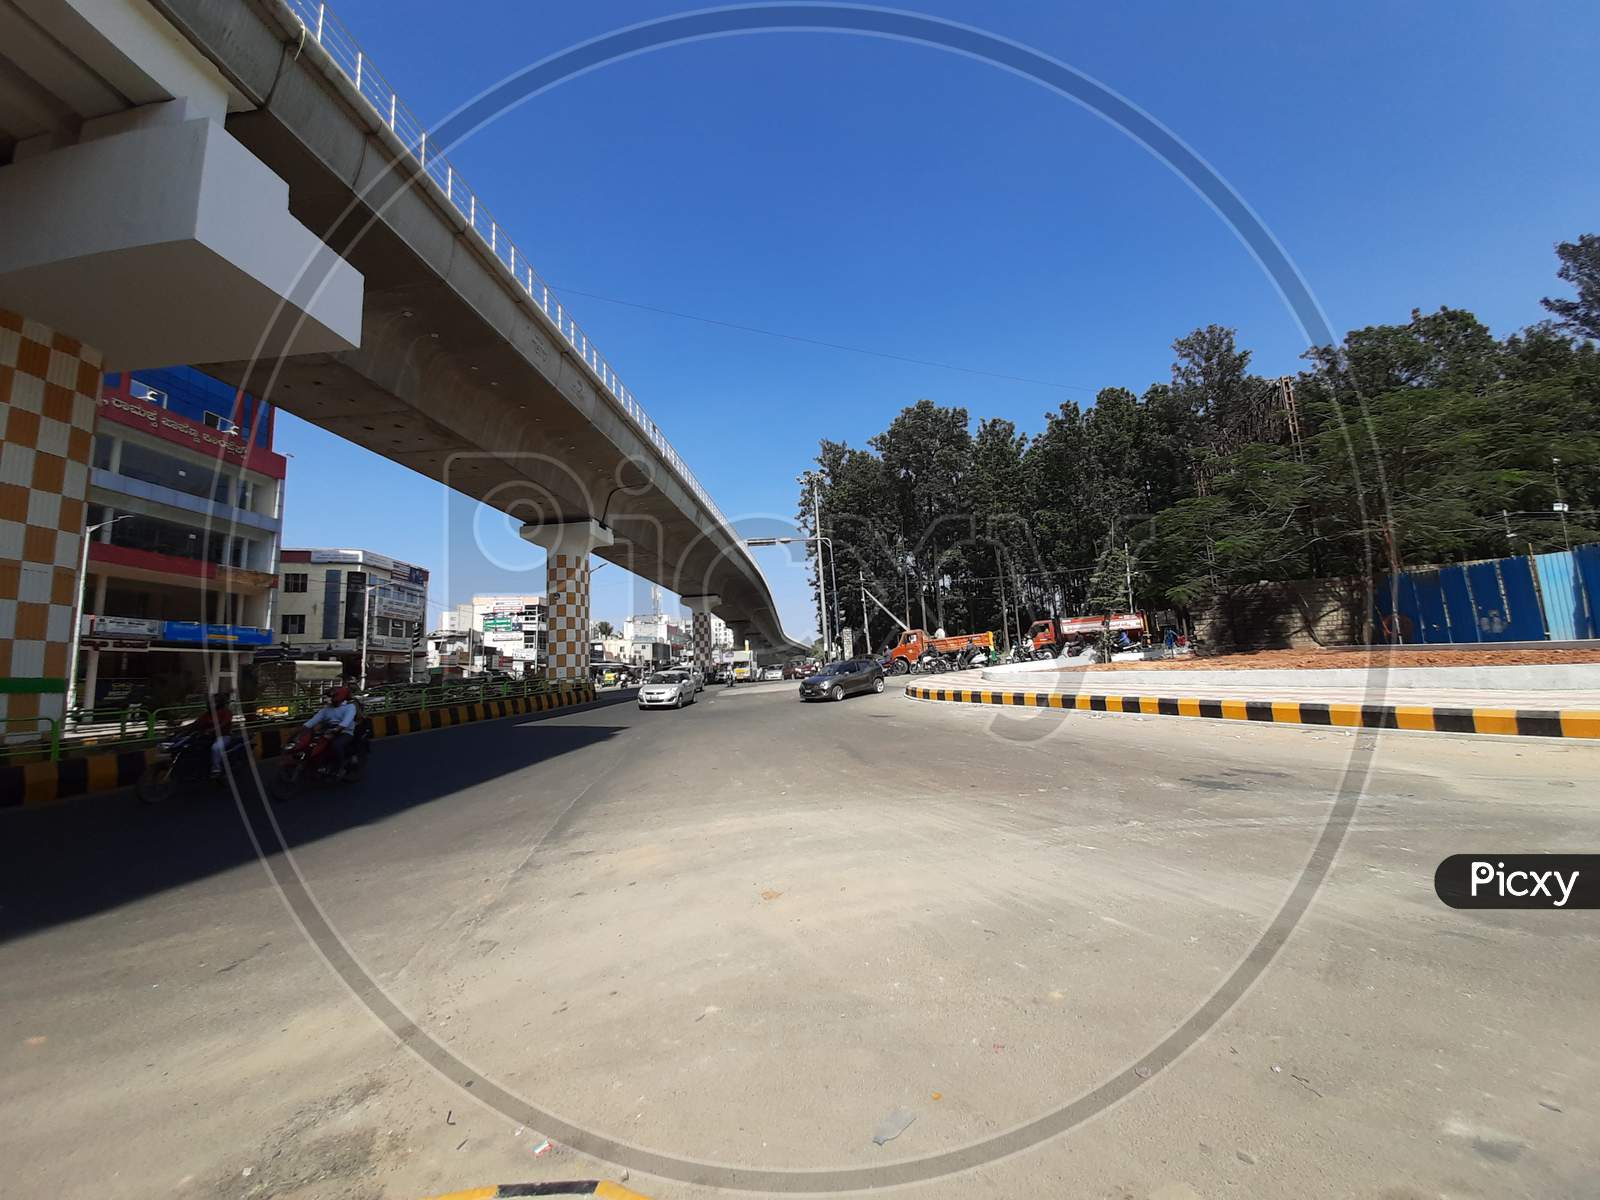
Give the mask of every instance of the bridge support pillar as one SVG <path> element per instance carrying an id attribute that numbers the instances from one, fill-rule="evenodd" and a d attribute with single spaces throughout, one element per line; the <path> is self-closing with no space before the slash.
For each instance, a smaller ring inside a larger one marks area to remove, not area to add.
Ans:
<path id="1" fill-rule="evenodd" d="M 0 743 L 29 741 L 42 735 L 63 717 L 78 629 L 79 568 L 85 533 L 86 495 L 102 372 L 101 352 L 37 320 L 0 308 Z"/>
<path id="2" fill-rule="evenodd" d="M 715 593 L 680 597 L 682 601 L 693 613 L 692 624 L 694 664 L 703 676 L 709 675 L 712 665 L 712 629 L 711 610 L 722 603 L 722 597 Z"/>
<path id="3" fill-rule="evenodd" d="M 521 536 L 546 549 L 546 624 L 547 648 L 542 672 L 545 678 L 589 680 L 591 623 L 590 616 L 590 552 L 596 548 L 613 544 L 613 533 L 592 518 L 573 521 L 522 526 Z"/>

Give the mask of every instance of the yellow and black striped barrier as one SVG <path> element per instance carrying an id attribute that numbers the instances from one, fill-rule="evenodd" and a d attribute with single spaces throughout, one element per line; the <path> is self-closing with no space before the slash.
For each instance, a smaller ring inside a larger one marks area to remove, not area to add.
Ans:
<path id="1" fill-rule="evenodd" d="M 575 1195 L 594 1195 L 606 1200 L 647 1200 L 649 1199 L 614 1182 L 589 1180 L 585 1181 L 556 1181 L 548 1182 L 492 1185 L 449 1193 L 427 1198 L 427 1200 L 498 1200 L 502 1198 Z"/>
<path id="2" fill-rule="evenodd" d="M 64 755 L 60 760 L 0 766 L 0 809 L 46 804 L 78 796 L 113 791 L 134 785 L 147 767 L 161 760 L 161 751 L 152 747 Z M 557 709 L 593 701 L 597 697 L 593 684 L 578 683 L 543 693 L 371 715 L 374 738 L 390 737 Z M 297 723 L 254 730 L 250 735 L 255 758 L 266 759 L 279 755 L 300 728 Z"/>
<path id="3" fill-rule="evenodd" d="M 1427 706 L 1101 694 L 990 688 L 943 687 L 921 683 L 907 686 L 906 696 L 919 700 L 1058 710 L 1169 716 L 1366 729 L 1600 739 L 1600 711 Z"/>

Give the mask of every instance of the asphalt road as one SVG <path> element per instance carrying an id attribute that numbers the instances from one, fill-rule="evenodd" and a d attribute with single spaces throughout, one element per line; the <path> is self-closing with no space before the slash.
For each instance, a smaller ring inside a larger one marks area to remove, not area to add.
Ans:
<path id="1" fill-rule="evenodd" d="M 535 1156 L 543 1136 L 481 1103 L 497 1087 L 621 1144 L 705 1163 L 828 1172 L 922 1158 L 1004 1133 L 1117 1076 L 1181 1025 L 1235 969 L 1291 891 L 1360 742 L 1342 731 L 1072 713 L 1023 714 L 912 703 L 899 692 L 802 707 L 788 683 L 710 690 L 689 710 L 642 713 L 626 702 L 380 742 L 365 784 L 276 810 L 293 854 L 274 859 L 300 909 L 292 913 L 251 844 L 275 831 L 227 798 L 151 811 L 119 798 L 0 817 L 0 1193 L 33 1197 L 404 1197 L 520 1179 L 621 1177 L 621 1171 L 563 1147 Z M 1600 850 L 1600 748 L 1580 744 L 1392 734 L 1378 741 L 1354 825 L 1308 914 L 1253 988 L 1185 1053 L 1110 1108 L 1056 1138 L 959 1175 L 894 1189 L 905 1196 L 1220 1197 L 1592 1197 L 1600 1153 L 1599 912 L 1455 912 L 1432 895 L 1433 867 L 1454 851 Z M 440 1073 L 401 1045 L 361 1002 L 358 969 L 457 1060 Z M 660 1198 L 712 1196 L 712 1188 L 633 1170 L 628 1186 Z M 885 1146 L 871 1135 L 897 1106 L 915 1119 Z"/>

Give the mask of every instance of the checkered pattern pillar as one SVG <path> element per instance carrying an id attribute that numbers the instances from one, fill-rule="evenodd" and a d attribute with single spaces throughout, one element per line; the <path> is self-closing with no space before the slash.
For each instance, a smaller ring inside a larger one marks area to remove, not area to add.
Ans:
<path id="1" fill-rule="evenodd" d="M 21 315 L 0 308 L 0 738 L 20 739 L 46 727 L 42 719 L 62 717 L 77 568 L 85 522 L 85 501 L 102 368 L 99 352 Z"/>
<path id="2" fill-rule="evenodd" d="M 588 553 L 575 554 L 551 552 L 547 554 L 547 650 L 544 673 L 547 678 L 563 678 L 588 679 L 590 662 L 590 567 Z"/>
<path id="3" fill-rule="evenodd" d="M 704 674 L 709 674 L 712 666 L 712 638 L 711 615 L 707 612 L 696 612 L 692 613 L 692 628 L 694 661 L 696 668 Z"/>

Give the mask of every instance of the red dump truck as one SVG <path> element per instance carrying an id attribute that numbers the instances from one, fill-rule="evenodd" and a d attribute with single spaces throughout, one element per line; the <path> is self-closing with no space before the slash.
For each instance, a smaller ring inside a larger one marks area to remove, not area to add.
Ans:
<path id="1" fill-rule="evenodd" d="M 894 674 L 906 674 L 925 653 L 934 652 L 963 657 L 969 650 L 981 649 L 993 653 L 995 636 L 990 632 L 942 637 L 933 637 L 922 629 L 908 629 L 903 631 L 897 644 L 890 649 L 886 662 Z"/>
<path id="2" fill-rule="evenodd" d="M 1107 615 L 1044 619 L 1034 622 L 1029 628 L 1026 640 L 1035 657 L 1058 657 L 1068 645 L 1096 638 L 1107 626 L 1113 633 L 1124 632 L 1134 635 L 1144 632 L 1144 619 L 1139 613 L 1116 613 Z"/>

